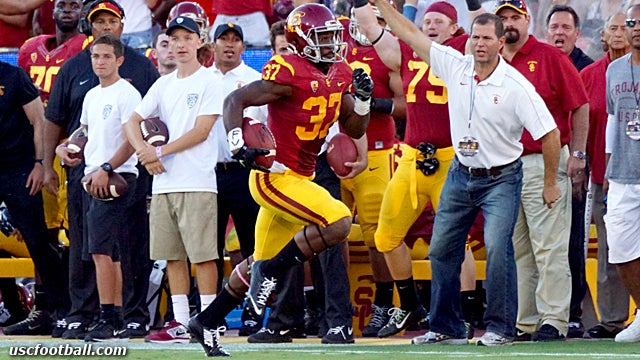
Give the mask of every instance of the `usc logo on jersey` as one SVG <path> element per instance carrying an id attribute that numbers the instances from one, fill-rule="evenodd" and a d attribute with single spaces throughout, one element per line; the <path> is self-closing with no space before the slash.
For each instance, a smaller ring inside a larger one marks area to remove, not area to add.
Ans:
<path id="1" fill-rule="evenodd" d="M 536 67 L 538 62 L 532 60 L 527 62 L 529 70 L 532 73 L 536 71 Z"/>

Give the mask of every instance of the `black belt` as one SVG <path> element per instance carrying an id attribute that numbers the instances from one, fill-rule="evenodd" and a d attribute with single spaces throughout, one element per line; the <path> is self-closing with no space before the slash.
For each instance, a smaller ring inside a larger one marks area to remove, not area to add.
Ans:
<path id="1" fill-rule="evenodd" d="M 490 168 L 471 168 L 464 165 L 458 161 L 460 168 L 466 172 L 473 176 L 498 176 L 501 174 L 502 170 L 509 166 L 513 165 L 517 160 L 516 161 L 503 165 Z"/>
<path id="2" fill-rule="evenodd" d="M 246 169 L 243 165 L 238 162 L 232 161 L 230 162 L 218 162 L 215 167 L 216 171 L 228 171 L 233 170 Z"/>

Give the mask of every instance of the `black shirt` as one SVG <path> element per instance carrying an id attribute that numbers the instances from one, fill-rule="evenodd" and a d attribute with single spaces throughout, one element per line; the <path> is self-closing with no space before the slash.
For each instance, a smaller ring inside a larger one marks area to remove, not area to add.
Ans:
<path id="1" fill-rule="evenodd" d="M 574 48 L 572 51 L 569 55 L 569 56 L 572 61 L 572 62 L 579 72 L 584 68 L 589 65 L 593 63 L 594 61 L 580 49 L 579 48 L 574 46 Z"/>
<path id="2" fill-rule="evenodd" d="M 33 164 L 35 159 L 34 134 L 32 126 L 22 107 L 39 97 L 39 91 L 33 84 L 27 73 L 21 68 L 0 61 L 0 170 L 8 169 L 26 165 Z"/>

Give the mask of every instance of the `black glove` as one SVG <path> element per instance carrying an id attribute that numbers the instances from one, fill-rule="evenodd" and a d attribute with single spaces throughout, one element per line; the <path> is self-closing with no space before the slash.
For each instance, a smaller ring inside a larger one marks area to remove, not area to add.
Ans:
<path id="1" fill-rule="evenodd" d="M 362 7 L 368 4 L 368 0 L 354 0 L 353 3 L 354 8 L 357 8 Z"/>
<path id="2" fill-rule="evenodd" d="M 466 0 L 467 6 L 469 11 L 475 11 L 480 9 L 481 8 L 481 4 L 480 0 Z"/>
<path id="3" fill-rule="evenodd" d="M 356 68 L 353 72 L 352 84 L 355 95 L 359 100 L 365 101 L 369 100 L 373 91 L 374 84 L 372 80 L 368 74 L 361 68 Z"/>
<path id="4" fill-rule="evenodd" d="M 243 166 L 248 168 L 258 170 L 269 173 L 269 169 L 266 168 L 256 163 L 255 158 L 261 155 L 267 155 L 271 152 L 267 149 L 255 148 L 250 148 L 245 145 L 240 148 L 237 153 L 232 156 L 232 158 L 240 162 Z"/>

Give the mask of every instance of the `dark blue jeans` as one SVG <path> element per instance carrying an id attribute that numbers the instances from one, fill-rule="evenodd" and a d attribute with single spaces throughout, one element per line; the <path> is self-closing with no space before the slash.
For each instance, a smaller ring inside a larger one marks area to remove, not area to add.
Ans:
<path id="1" fill-rule="evenodd" d="M 487 326 L 487 330 L 509 338 L 514 338 L 517 309 L 517 281 L 512 236 L 517 218 L 522 186 L 522 165 L 519 160 L 503 169 L 498 176 L 474 176 L 460 168 L 458 160 L 453 159 L 441 195 L 440 204 L 435 217 L 433 233 L 429 253 L 432 270 L 431 305 L 430 327 L 432 331 L 463 339 L 466 334 L 460 306 L 460 270 L 464 258 L 467 235 L 479 211 L 482 210 L 484 215 L 484 234 L 487 256 L 487 278 L 486 282 L 487 304 L 484 320 Z"/>
<path id="2" fill-rule="evenodd" d="M 65 265 L 55 249 L 49 244 L 46 224 L 44 218 L 43 203 L 42 196 L 40 192 L 33 196 L 29 195 L 30 188 L 25 187 L 29 175 L 33 168 L 32 163 L 26 166 L 0 170 L 0 202 L 4 201 L 12 217 L 15 226 L 21 232 L 36 269 L 40 276 L 48 298 L 47 310 L 53 314 L 58 319 L 66 316 L 69 304 L 68 285 L 66 277 Z"/>

